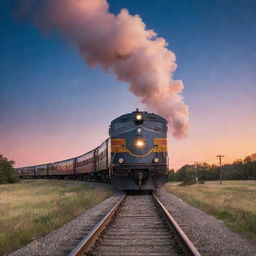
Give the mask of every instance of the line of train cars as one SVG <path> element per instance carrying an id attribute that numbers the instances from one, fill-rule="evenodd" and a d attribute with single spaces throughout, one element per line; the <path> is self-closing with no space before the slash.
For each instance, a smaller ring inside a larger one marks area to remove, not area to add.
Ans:
<path id="1" fill-rule="evenodd" d="M 92 180 L 109 182 L 118 189 L 125 190 L 155 190 L 161 187 L 166 181 L 168 177 L 167 129 L 167 121 L 163 118 L 155 114 L 146 112 L 142 112 L 137 109 L 135 112 L 123 115 L 117 118 L 112 121 L 109 130 L 109 138 L 99 146 L 93 150 L 77 157 L 53 163 L 26 167 L 16 169 L 18 174 L 22 178 L 58 178 L 69 179 Z"/>

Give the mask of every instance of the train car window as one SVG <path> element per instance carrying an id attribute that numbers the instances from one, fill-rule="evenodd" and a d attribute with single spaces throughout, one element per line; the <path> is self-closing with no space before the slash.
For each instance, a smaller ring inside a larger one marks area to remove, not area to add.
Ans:
<path id="1" fill-rule="evenodd" d="M 99 154 L 105 151 L 107 147 L 107 145 L 105 141 L 103 144 L 101 144 L 98 150 L 98 154 Z"/>
<path id="2" fill-rule="evenodd" d="M 37 172 L 41 172 L 45 171 L 45 167 L 40 167 L 42 168 L 38 167 L 36 169 Z"/>
<path id="3" fill-rule="evenodd" d="M 53 165 L 53 169 L 60 169 L 58 170 L 64 169 L 68 169 L 73 167 L 73 161 L 75 160 L 71 159 L 73 160 L 68 160 L 63 162 L 55 163 L 57 164 Z"/>
<path id="4" fill-rule="evenodd" d="M 86 165 L 86 161 L 89 159 L 93 158 L 94 154 L 94 151 L 93 151 L 91 152 L 90 152 L 77 158 L 77 162 L 83 162 L 84 164 L 82 165 Z"/>
<path id="5" fill-rule="evenodd" d="M 81 157 L 83 159 L 78 159 L 76 163 L 77 167 L 84 166 L 89 164 L 93 162 L 93 154 L 88 154 L 87 156 L 85 155 Z"/>

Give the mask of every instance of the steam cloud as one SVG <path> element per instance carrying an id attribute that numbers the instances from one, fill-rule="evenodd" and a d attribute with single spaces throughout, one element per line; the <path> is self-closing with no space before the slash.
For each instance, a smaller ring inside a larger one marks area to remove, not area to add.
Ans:
<path id="1" fill-rule="evenodd" d="M 111 14 L 109 11 L 109 6 L 106 0 L 23 0 L 21 6 L 23 12 L 33 14 L 33 17 L 39 27 L 44 31 L 57 31 L 73 43 L 78 47 L 82 56 L 87 62 L 90 67 L 101 66 L 107 71 L 111 71 L 115 73 L 117 78 L 130 84 L 129 90 L 135 95 L 151 110 L 167 118 L 173 135 L 179 138 L 186 136 L 189 125 L 188 118 L 188 108 L 183 101 L 181 94 L 183 87 L 182 81 L 173 79 L 173 74 L 177 67 L 175 54 L 166 48 L 167 44 L 164 38 L 157 37 L 157 34 L 152 30 L 146 30 L 146 27 L 139 15 L 131 16 L 127 9 L 122 9 L 118 15 Z"/>

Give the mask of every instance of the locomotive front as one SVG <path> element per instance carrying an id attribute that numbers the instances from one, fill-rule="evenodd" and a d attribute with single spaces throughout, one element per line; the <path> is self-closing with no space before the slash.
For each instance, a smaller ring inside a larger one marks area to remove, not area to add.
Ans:
<path id="1" fill-rule="evenodd" d="M 154 190 L 162 186 L 167 181 L 168 173 L 167 133 L 167 121 L 163 118 L 157 115 L 151 113 L 143 112 L 137 110 L 129 114 L 123 115 L 111 122 L 109 133 L 111 141 L 111 162 L 110 166 L 111 176 L 111 183 L 119 189 L 126 190 Z"/>

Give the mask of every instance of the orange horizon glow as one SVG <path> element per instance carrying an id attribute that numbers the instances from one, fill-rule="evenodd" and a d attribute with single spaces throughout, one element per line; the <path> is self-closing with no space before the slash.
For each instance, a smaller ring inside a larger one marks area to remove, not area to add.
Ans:
<path id="1" fill-rule="evenodd" d="M 30 137 L 24 137 L 17 141 L 17 137 L 10 141 L 11 144 L 1 151 L 5 156 L 16 161 L 15 167 L 29 166 L 54 162 L 78 156 L 91 150 L 98 146 L 101 142 L 107 138 L 107 134 L 102 131 L 101 135 L 92 129 L 90 136 L 86 136 L 87 133 L 80 132 L 76 133 L 81 138 L 78 142 L 73 134 L 65 135 L 63 140 L 59 140 L 58 137 L 53 137 L 52 142 L 48 148 L 47 136 L 51 137 L 51 134 L 45 135 L 36 140 L 37 133 Z M 239 159 L 243 159 L 248 155 L 255 153 L 255 144 L 253 140 L 249 142 L 242 138 L 239 139 L 231 145 L 228 137 L 224 138 L 220 137 L 218 141 L 213 141 L 197 143 L 195 138 L 188 138 L 182 141 L 170 139 L 168 143 L 169 164 L 169 168 L 176 170 L 186 164 L 193 164 L 196 162 L 206 162 L 209 164 L 218 164 L 218 160 L 215 156 L 220 153 L 224 155 L 223 164 L 231 163 Z M 25 140 L 26 142 L 27 140 L 26 147 L 22 146 Z M 16 140 L 16 145 L 15 149 L 12 147 Z M 185 150 L 187 148 L 189 149 L 193 148 L 193 150 Z"/>

